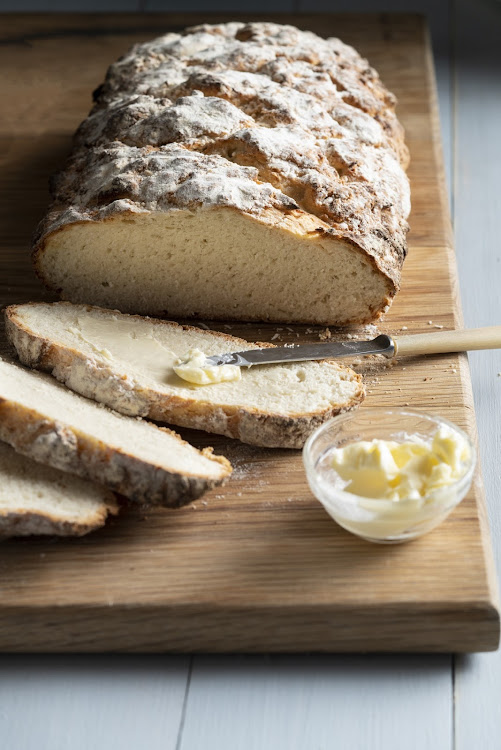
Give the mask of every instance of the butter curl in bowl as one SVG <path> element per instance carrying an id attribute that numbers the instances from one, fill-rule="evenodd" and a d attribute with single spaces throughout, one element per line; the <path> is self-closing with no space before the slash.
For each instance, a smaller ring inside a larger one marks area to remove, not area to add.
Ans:
<path id="1" fill-rule="evenodd" d="M 457 426 L 442 417 L 408 409 L 362 408 L 356 412 L 339 415 L 316 430 L 304 445 L 303 458 L 309 484 L 314 494 L 334 520 L 345 529 L 369 541 L 383 543 L 397 543 L 413 539 L 429 531 L 441 523 L 466 495 L 471 484 L 476 460 L 475 448 L 467 435 Z"/>

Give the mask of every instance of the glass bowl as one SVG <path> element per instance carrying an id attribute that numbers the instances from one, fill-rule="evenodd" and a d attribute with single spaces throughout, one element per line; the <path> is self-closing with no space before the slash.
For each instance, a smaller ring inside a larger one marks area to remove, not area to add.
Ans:
<path id="1" fill-rule="evenodd" d="M 379 543 L 398 543 L 413 539 L 426 533 L 441 523 L 466 495 L 471 484 L 476 460 L 475 449 L 469 437 L 458 427 L 444 418 L 405 408 L 362 408 L 358 410 L 342 414 L 326 422 L 311 434 L 303 449 L 303 460 L 309 485 L 313 493 L 336 522 L 347 530 L 368 541 Z M 375 439 L 390 440 L 402 442 L 416 436 L 428 441 L 441 426 L 447 426 L 466 441 L 469 448 L 469 461 L 465 462 L 463 475 L 452 484 L 434 490 L 425 496 L 418 499 L 404 498 L 396 500 L 363 497 L 343 490 L 339 475 L 331 465 L 331 452 L 350 443 Z"/>

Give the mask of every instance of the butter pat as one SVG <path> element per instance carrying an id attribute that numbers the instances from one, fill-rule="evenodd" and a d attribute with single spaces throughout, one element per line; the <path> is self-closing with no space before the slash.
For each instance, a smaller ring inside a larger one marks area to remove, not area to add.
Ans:
<path id="1" fill-rule="evenodd" d="M 206 364 L 206 355 L 200 349 L 191 349 L 184 358 L 178 360 L 173 367 L 175 373 L 184 380 L 194 384 L 203 385 L 232 381 L 237 381 L 241 379 L 241 370 L 239 366 L 233 365 L 226 365 L 214 366 Z"/>
<path id="2" fill-rule="evenodd" d="M 463 437 L 449 428 L 441 426 L 430 441 L 426 441 L 416 436 L 403 442 L 377 440 L 356 442 L 333 450 L 331 456 L 331 465 L 342 481 L 344 491 L 367 498 L 390 500 L 396 502 L 404 500 L 420 500 L 435 492 L 452 484 L 462 477 L 470 460 L 470 449 Z"/>

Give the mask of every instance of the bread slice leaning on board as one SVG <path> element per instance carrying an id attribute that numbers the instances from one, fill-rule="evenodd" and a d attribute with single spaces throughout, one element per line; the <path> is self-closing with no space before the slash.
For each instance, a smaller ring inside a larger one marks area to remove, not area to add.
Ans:
<path id="1" fill-rule="evenodd" d="M 145 416 L 160 421 L 228 436 L 257 446 L 300 448 L 314 428 L 336 414 L 355 407 L 363 400 L 365 394 L 361 376 L 331 360 L 242 368 L 242 380 L 206 385 L 193 385 L 180 379 L 172 369 L 177 358 L 196 348 L 209 355 L 249 349 L 258 346 L 236 337 L 171 322 L 128 315 L 95 307 L 62 303 L 34 303 L 10 306 L 5 310 L 7 335 L 24 365 L 48 371 L 73 390 L 125 414 Z"/>
<path id="2" fill-rule="evenodd" d="M 50 467 L 42 465 L 18 453 L 4 442 L 0 442 L 0 539 L 17 536 L 39 535 L 80 536 L 103 526 L 109 514 L 115 514 L 118 510 L 116 499 L 111 491 L 92 483 Z"/>
<path id="3" fill-rule="evenodd" d="M 409 185 L 405 170 L 409 159 L 402 128 L 395 115 L 395 97 L 384 87 L 376 71 L 351 47 L 334 38 L 326 39 L 294 27 L 270 23 L 200 25 L 135 46 L 109 69 L 104 83 L 96 90 L 94 108 L 78 130 L 71 155 L 63 171 L 52 181 L 52 205 L 37 234 L 34 250 L 35 268 L 46 285 L 67 300 L 117 308 L 125 312 L 160 316 L 330 324 L 364 323 L 375 319 L 386 310 L 399 287 L 401 269 L 406 253 L 407 218 L 410 208 Z"/>
<path id="4" fill-rule="evenodd" d="M 213 455 L 211 449 L 200 451 L 184 441 L 175 433 L 139 419 L 132 419 L 116 413 L 104 406 L 74 393 L 48 375 L 30 370 L 0 358 L 0 439 L 10 444 L 16 451 L 41 463 L 101 483 L 135 501 L 175 507 L 186 504 L 207 490 L 222 483 L 231 473 L 231 466 L 225 458 Z"/>

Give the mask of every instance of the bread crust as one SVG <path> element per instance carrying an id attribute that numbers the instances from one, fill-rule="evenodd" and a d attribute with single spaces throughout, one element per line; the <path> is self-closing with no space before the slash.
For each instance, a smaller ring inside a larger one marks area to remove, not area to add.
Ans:
<path id="1" fill-rule="evenodd" d="M 144 417 L 181 426 L 224 435 L 252 445 L 274 448 L 300 449 L 315 428 L 337 414 L 356 408 L 365 398 L 365 390 L 361 376 L 342 367 L 332 360 L 325 360 L 329 365 L 342 372 L 349 372 L 350 378 L 359 385 L 349 404 L 331 404 L 329 408 L 308 413 L 284 414 L 266 412 L 258 409 L 206 403 L 195 398 L 190 399 L 167 395 L 146 387 L 128 378 L 120 377 L 102 360 L 89 359 L 76 349 L 60 345 L 37 334 L 26 327 L 17 311 L 20 306 L 14 305 L 5 309 L 6 332 L 22 363 L 28 366 L 49 372 L 68 387 L 89 398 L 99 401 L 124 414 Z M 218 332 L 210 333 L 237 348 L 249 349 L 249 342 Z M 149 319 L 152 325 L 177 327 L 189 331 L 197 328 L 168 321 Z M 89 311 L 101 309 L 91 306 L 82 306 Z M 274 346 L 267 343 L 258 343 L 257 346 Z M 55 305 L 71 305 L 61 301 Z M 142 320 L 141 316 L 129 316 Z M 28 303 L 35 306 L 41 303 Z"/>
<path id="2" fill-rule="evenodd" d="M 0 539 L 12 537 L 37 535 L 74 536 L 83 536 L 104 526 L 108 515 L 116 515 L 119 511 L 115 500 L 110 499 L 105 506 L 98 510 L 91 516 L 87 516 L 85 521 L 70 521 L 61 519 L 57 515 L 46 512 L 24 511 L 10 511 L 0 513 Z"/>

